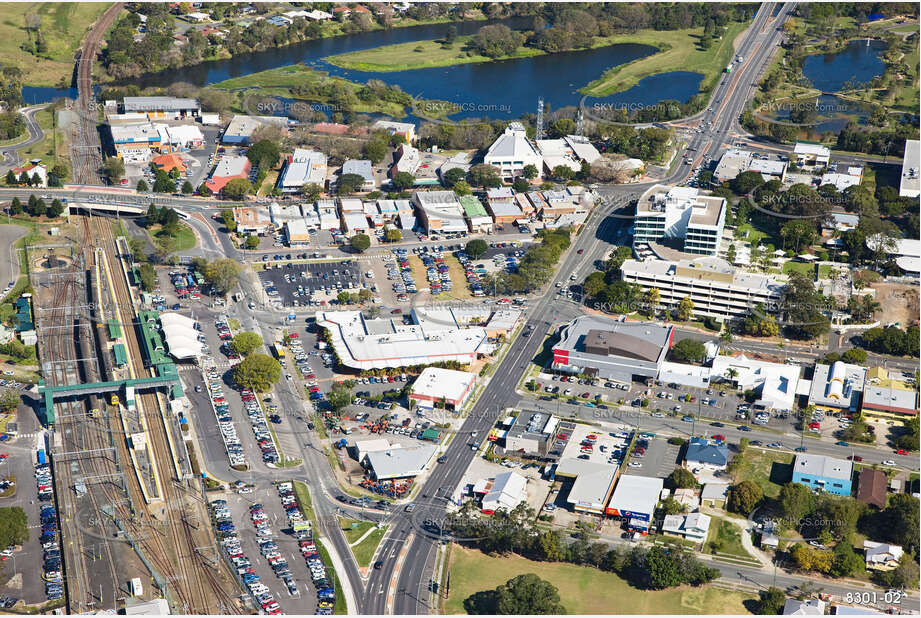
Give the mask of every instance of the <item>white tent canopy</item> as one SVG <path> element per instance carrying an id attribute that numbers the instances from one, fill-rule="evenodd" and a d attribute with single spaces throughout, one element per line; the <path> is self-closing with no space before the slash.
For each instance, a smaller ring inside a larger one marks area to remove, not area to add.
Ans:
<path id="1" fill-rule="evenodd" d="M 202 354 L 202 345 L 198 340 L 199 333 L 194 327 L 195 321 L 188 317 L 175 313 L 163 313 L 160 317 L 164 338 L 170 354 L 177 360 L 193 358 Z"/>

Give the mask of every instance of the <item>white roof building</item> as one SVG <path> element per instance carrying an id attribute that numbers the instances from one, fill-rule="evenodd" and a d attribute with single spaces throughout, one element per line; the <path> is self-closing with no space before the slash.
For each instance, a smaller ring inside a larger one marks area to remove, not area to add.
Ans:
<path id="1" fill-rule="evenodd" d="M 164 313 L 159 316 L 165 342 L 171 356 L 178 360 L 193 358 L 202 355 L 202 343 L 198 341 L 199 331 L 194 328 L 195 320 L 177 313 Z"/>
<path id="2" fill-rule="evenodd" d="M 526 490 L 527 478 L 513 471 L 508 471 L 496 475 L 491 484 L 487 483 L 487 492 L 480 501 L 483 512 L 494 512 L 500 508 L 511 511 L 527 498 Z"/>
<path id="3" fill-rule="evenodd" d="M 353 446 L 357 456 L 357 461 L 362 462 L 368 454 L 402 447 L 399 443 L 395 443 L 391 444 L 386 438 L 373 438 L 365 440 L 356 440 Z"/>
<path id="4" fill-rule="evenodd" d="M 648 477 L 628 474 L 621 476 L 615 489 L 607 508 L 607 514 L 624 518 L 637 519 L 650 522 L 664 484 L 664 479 L 655 477 Z"/>
<path id="5" fill-rule="evenodd" d="M 740 389 L 757 391 L 758 399 L 755 405 L 766 410 L 783 411 L 793 411 L 801 370 L 800 365 L 771 363 L 748 358 L 744 354 L 736 357 L 719 355 L 714 358 L 709 381 L 730 380 L 729 375 L 730 369 L 736 374 L 732 380 Z"/>
<path id="6" fill-rule="evenodd" d="M 616 475 L 619 466 L 567 457 L 559 462 L 556 472 L 557 477 L 575 477 L 566 501 L 576 510 L 594 513 L 602 513 L 609 499 Z"/>
<path id="7" fill-rule="evenodd" d="M 269 204 L 269 213 L 272 223 L 277 226 L 283 226 L 286 222 L 303 218 L 303 214 L 301 206 L 296 204 L 291 204 L 279 205 L 276 201 Z"/>
<path id="8" fill-rule="evenodd" d="M 822 145 L 809 143 L 797 142 L 793 150 L 798 165 L 821 166 L 828 165 L 830 158 L 830 149 Z"/>
<path id="9" fill-rule="evenodd" d="M 468 232 L 468 226 L 464 216 L 464 212 L 456 194 L 452 191 L 418 191 L 412 194 L 412 201 L 415 205 L 425 227 L 428 232 Z"/>
<path id="10" fill-rule="evenodd" d="M 901 175 L 899 195 L 905 197 L 919 197 L 921 194 L 921 141 L 917 140 L 906 140 Z"/>
<path id="11" fill-rule="evenodd" d="M 814 615 L 821 616 L 825 614 L 827 603 L 819 599 L 810 599 L 802 601 L 794 599 L 786 599 L 783 611 L 783 615 Z"/>
<path id="12" fill-rule="evenodd" d="M 833 173 L 827 173 L 822 176 L 820 183 L 820 185 L 825 185 L 829 184 L 834 185 L 836 189 L 840 192 L 850 187 L 859 185 L 861 181 L 861 176 L 835 172 Z"/>
<path id="13" fill-rule="evenodd" d="M 883 570 L 891 569 L 897 566 L 904 552 L 902 547 L 898 545 L 876 542 L 864 540 L 865 559 L 867 568 Z"/>
<path id="14" fill-rule="evenodd" d="M 837 361 L 830 366 L 819 362 L 815 366 L 809 394 L 809 404 L 814 405 L 820 409 L 837 411 L 842 410 L 857 411 L 865 383 L 866 373 L 866 368 L 860 366 Z"/>
<path id="15" fill-rule="evenodd" d="M 278 180 L 278 186 L 283 192 L 291 193 L 300 191 L 302 186 L 309 183 L 324 187 L 327 173 L 327 156 L 321 152 L 303 149 L 295 149 L 291 157 L 287 162 Z"/>
<path id="16" fill-rule="evenodd" d="M 663 520 L 662 529 L 663 533 L 669 534 L 698 542 L 702 542 L 706 539 L 711 521 L 710 516 L 697 512 L 689 514 L 666 515 Z"/>
<path id="17" fill-rule="evenodd" d="M 365 233 L 369 230 L 368 217 L 362 212 L 344 212 L 342 215 L 342 228 L 344 233 L 349 235 L 357 233 Z"/>
<path id="18" fill-rule="evenodd" d="M 512 122 L 490 147 L 484 158 L 484 163 L 498 168 L 502 177 L 507 180 L 512 180 L 516 177 L 523 175 L 523 169 L 528 165 L 533 165 L 538 171 L 538 177 L 541 177 L 543 165 L 543 158 L 529 139 L 523 125 L 518 122 Z"/>
<path id="19" fill-rule="evenodd" d="M 318 200 L 315 204 L 315 208 L 319 221 L 319 227 L 323 230 L 332 230 L 340 227 L 341 223 L 339 214 L 335 200 Z"/>
<path id="20" fill-rule="evenodd" d="M 331 343 L 345 366 L 357 369 L 389 368 L 431 364 L 435 362 L 453 360 L 466 364 L 474 362 L 478 354 L 492 351 L 492 346 L 488 345 L 486 330 L 480 327 L 460 328 L 452 324 L 434 322 L 425 326 L 387 319 L 372 320 L 364 318 L 359 311 L 317 312 L 317 323 L 331 332 Z"/>
<path id="21" fill-rule="evenodd" d="M 426 367 L 413 384 L 409 398 L 417 403 L 420 407 L 430 408 L 442 401 L 456 409 L 460 408 L 466 401 L 472 393 L 476 378 L 475 374 L 454 370 L 432 367 Z"/>
<path id="22" fill-rule="evenodd" d="M 438 450 L 436 445 L 423 445 L 418 447 L 395 448 L 369 452 L 365 457 L 362 463 L 366 464 L 376 480 L 383 480 L 415 477 L 424 472 L 427 465 Z"/>
<path id="23" fill-rule="evenodd" d="M 223 143 L 240 144 L 247 143 L 250 137 L 257 128 L 264 126 L 271 126 L 288 127 L 289 121 L 286 117 L 234 115 L 224 132 L 221 139 Z"/>

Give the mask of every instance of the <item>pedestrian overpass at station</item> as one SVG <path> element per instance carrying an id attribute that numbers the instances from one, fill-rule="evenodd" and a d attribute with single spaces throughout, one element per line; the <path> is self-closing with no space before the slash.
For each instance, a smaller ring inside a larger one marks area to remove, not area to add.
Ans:
<path id="1" fill-rule="evenodd" d="M 56 386 L 46 386 L 43 382 L 39 382 L 39 394 L 43 396 L 46 422 L 49 426 L 55 424 L 54 401 L 77 396 L 84 396 L 96 394 L 121 393 L 125 391 L 126 387 L 132 387 L 137 391 L 167 387 L 171 387 L 173 395 L 182 396 L 182 387 L 178 374 L 176 372 L 160 376 L 104 382 L 86 383 Z"/>

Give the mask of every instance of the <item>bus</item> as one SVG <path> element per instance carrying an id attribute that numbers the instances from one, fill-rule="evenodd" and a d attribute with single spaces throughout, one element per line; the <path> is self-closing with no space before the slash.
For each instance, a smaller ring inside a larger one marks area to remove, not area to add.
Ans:
<path id="1" fill-rule="evenodd" d="M 284 360 L 286 353 L 286 349 L 283 343 L 279 341 L 275 341 L 273 344 L 273 349 L 277 358 L 280 361 Z"/>

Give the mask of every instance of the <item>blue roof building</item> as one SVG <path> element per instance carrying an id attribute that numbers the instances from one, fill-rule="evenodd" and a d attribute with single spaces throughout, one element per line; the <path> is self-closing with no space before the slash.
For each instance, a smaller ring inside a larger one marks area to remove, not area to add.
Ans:
<path id="1" fill-rule="evenodd" d="M 33 317 L 30 297 L 22 296 L 16 300 L 16 332 L 20 332 L 34 330 Z"/>
<path id="2" fill-rule="evenodd" d="M 847 460 L 817 455 L 798 454 L 795 459 L 792 480 L 793 482 L 805 485 L 813 489 L 819 489 L 836 495 L 849 496 L 852 490 L 852 481 L 853 463 Z"/>
<path id="3" fill-rule="evenodd" d="M 713 469 L 725 469 L 729 460 L 729 451 L 727 446 L 701 438 L 694 438 L 690 440 L 685 458 L 685 461 L 688 468 L 697 468 L 703 466 Z"/>

